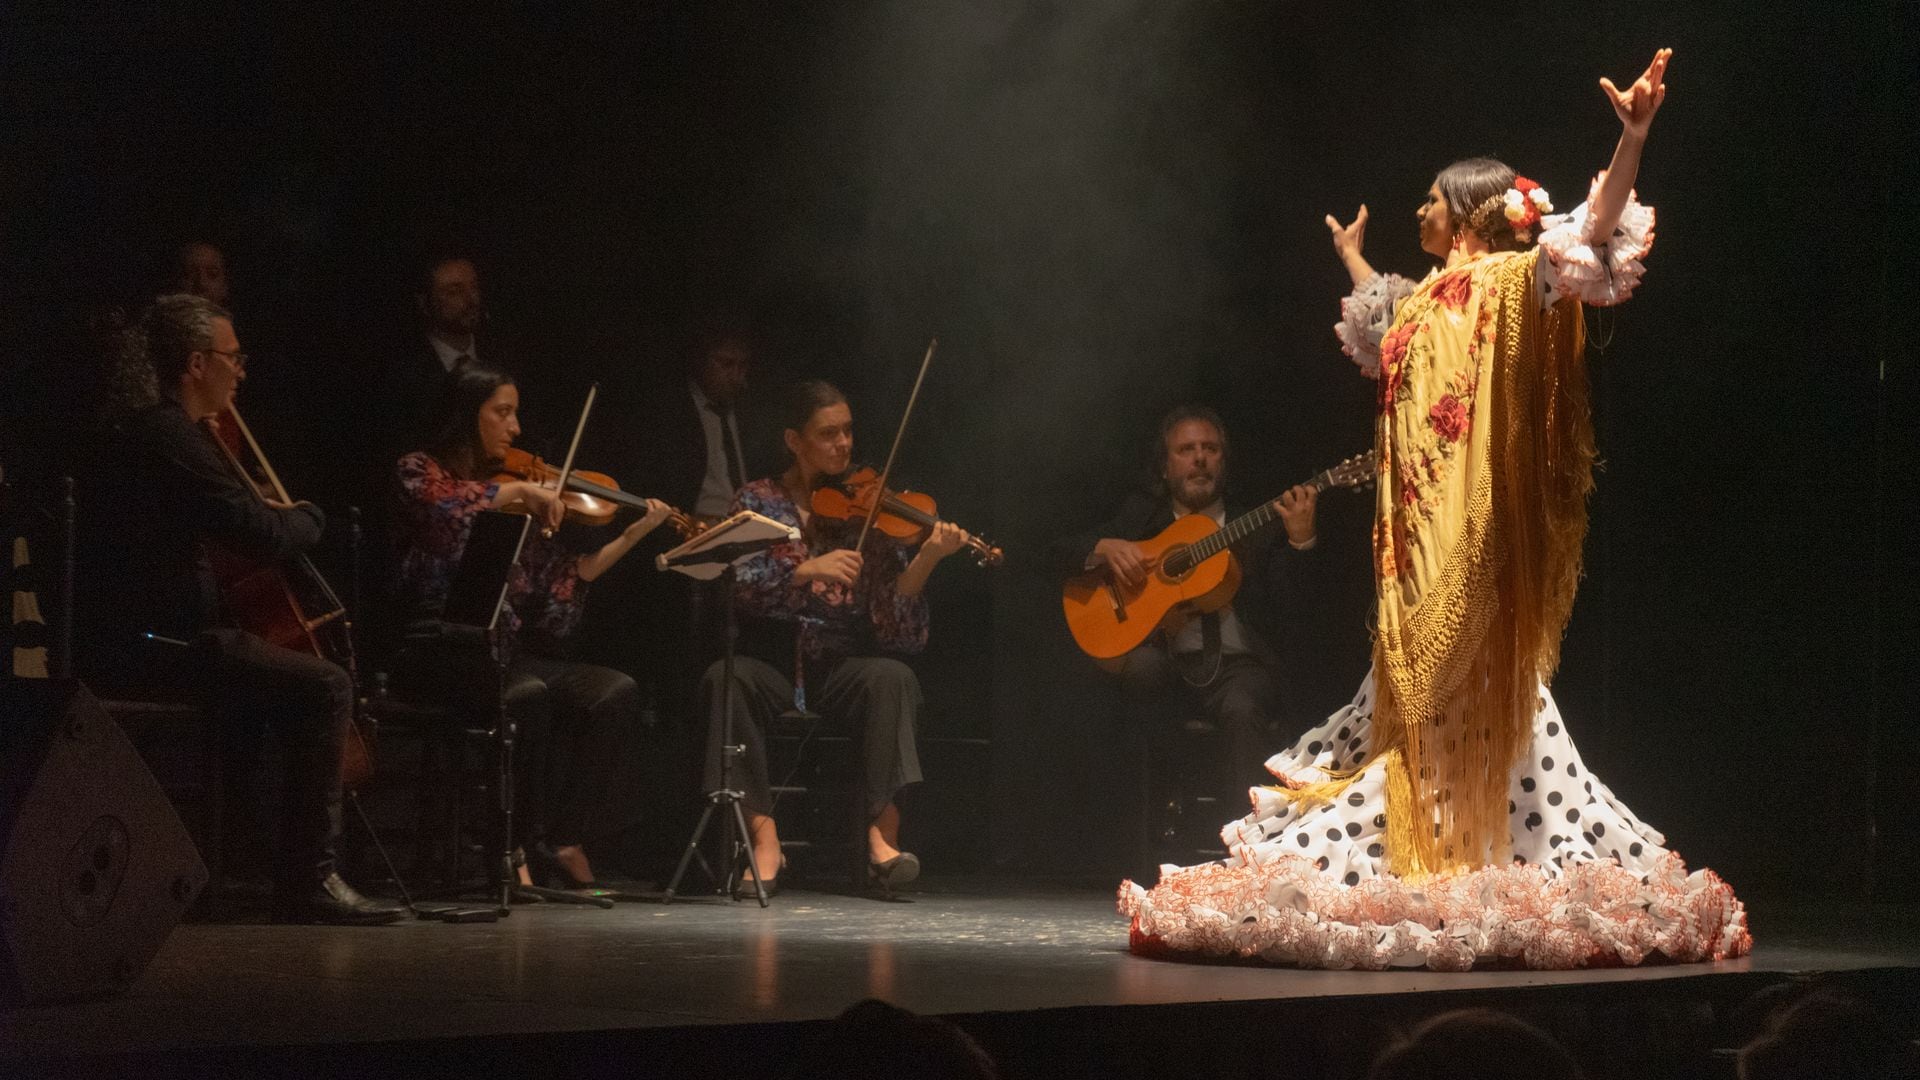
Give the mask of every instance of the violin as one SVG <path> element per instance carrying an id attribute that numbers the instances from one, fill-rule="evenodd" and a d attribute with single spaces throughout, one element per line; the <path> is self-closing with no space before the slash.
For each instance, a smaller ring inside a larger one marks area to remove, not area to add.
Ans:
<path id="1" fill-rule="evenodd" d="M 621 508 L 633 509 L 645 514 L 649 508 L 645 500 L 623 491 L 611 476 L 575 468 L 567 477 L 566 490 L 561 496 L 568 521 L 595 526 L 610 524 Z M 492 478 L 493 482 L 524 481 L 551 488 L 558 480 L 560 469 L 528 451 L 510 446 L 498 471 Z M 706 524 L 674 508 L 667 520 L 686 540 L 706 530 Z M 527 513 L 532 508 L 517 502 L 499 508 L 510 513 Z"/>
<path id="2" fill-rule="evenodd" d="M 925 493 L 881 491 L 878 473 L 870 467 L 862 467 L 836 480 L 830 480 L 811 494 L 811 509 L 816 515 L 837 520 L 872 518 L 877 504 L 880 513 L 873 519 L 873 527 L 897 540 L 910 541 L 924 538 L 940 521 L 934 499 Z M 981 566 L 998 566 L 1004 561 L 1004 552 L 1000 547 L 970 534 L 966 543 Z"/>

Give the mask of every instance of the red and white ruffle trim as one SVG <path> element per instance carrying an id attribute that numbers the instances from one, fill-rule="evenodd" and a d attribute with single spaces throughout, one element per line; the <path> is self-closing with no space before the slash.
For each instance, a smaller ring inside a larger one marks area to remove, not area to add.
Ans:
<path id="1" fill-rule="evenodd" d="M 1344 353 L 1352 359 L 1367 378 L 1378 378 L 1380 370 L 1380 348 L 1382 339 L 1392 323 L 1395 304 L 1413 292 L 1417 284 L 1399 275 L 1375 273 L 1341 301 L 1342 320 L 1333 326 Z"/>
<path id="2" fill-rule="evenodd" d="M 1641 204 L 1631 191 L 1613 236 L 1597 247 L 1590 234 L 1589 209 L 1591 198 L 1568 214 L 1544 217 L 1538 246 L 1552 264 L 1556 292 L 1592 306 L 1612 306 L 1628 298 L 1646 272 L 1642 261 L 1654 245 L 1655 209 Z M 1591 188 L 1596 191 L 1600 180 L 1596 177 Z"/>
<path id="3" fill-rule="evenodd" d="M 1744 907 L 1724 881 L 1706 868 L 1688 875 L 1679 855 L 1669 853 L 1644 878 L 1609 860 L 1575 863 L 1553 879 L 1533 864 L 1493 867 L 1431 879 L 1416 887 L 1386 876 L 1347 886 L 1326 876 L 1305 859 L 1289 855 L 1264 864 L 1162 867 L 1162 882 L 1149 892 L 1129 880 L 1119 887 L 1119 912 L 1131 919 L 1132 951 L 1149 956 L 1236 957 L 1316 969 L 1419 967 L 1462 972 L 1480 963 L 1545 970 L 1638 965 L 1654 954 L 1679 963 L 1744 956 L 1751 948 Z"/>

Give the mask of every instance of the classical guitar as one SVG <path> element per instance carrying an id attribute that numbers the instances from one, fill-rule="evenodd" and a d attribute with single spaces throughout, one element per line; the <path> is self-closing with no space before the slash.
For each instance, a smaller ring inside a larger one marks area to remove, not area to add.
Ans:
<path id="1" fill-rule="evenodd" d="M 1232 600 L 1242 575 L 1230 548 L 1281 520 L 1271 500 L 1221 526 L 1202 513 L 1182 516 L 1153 538 L 1139 542 L 1149 573 L 1143 584 L 1130 590 L 1115 580 L 1103 567 L 1068 580 L 1061 599 L 1069 629 L 1082 651 L 1099 660 L 1118 658 L 1141 644 L 1176 611 L 1188 615 L 1219 610 Z M 1347 459 L 1304 482 L 1318 492 L 1335 487 L 1361 488 L 1374 480 L 1375 454 L 1370 452 Z"/>

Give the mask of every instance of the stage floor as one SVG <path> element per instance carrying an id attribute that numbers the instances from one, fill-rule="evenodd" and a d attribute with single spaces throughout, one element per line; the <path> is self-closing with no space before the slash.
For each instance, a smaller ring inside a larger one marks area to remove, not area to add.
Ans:
<path id="1" fill-rule="evenodd" d="M 1312 972 L 1245 966 L 1158 962 L 1131 956 L 1110 894 L 1081 891 L 1018 892 L 1001 889 L 914 893 L 904 902 L 796 891 L 778 897 L 770 909 L 705 897 L 678 904 L 624 903 L 612 910 L 549 904 L 522 907 L 498 923 L 457 925 L 415 920 L 381 929 L 187 924 L 177 929 L 131 993 L 111 1000 L 16 1009 L 0 1014 L 0 1061 L 93 1055 L 145 1055 L 197 1048 L 422 1040 L 820 1020 L 865 997 L 879 997 L 926 1014 L 986 1014 L 1103 1007 L 1390 995 L 1698 979 L 1738 973 L 1920 968 L 1920 911 L 1840 905 L 1759 905 L 1749 914 L 1758 945 L 1752 957 L 1726 963 L 1577 972 Z"/>

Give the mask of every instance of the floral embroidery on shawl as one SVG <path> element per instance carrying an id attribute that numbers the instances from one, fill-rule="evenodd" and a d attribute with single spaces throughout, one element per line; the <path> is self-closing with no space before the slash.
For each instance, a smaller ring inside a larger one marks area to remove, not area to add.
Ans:
<path id="1" fill-rule="evenodd" d="M 1591 457 L 1577 304 L 1563 303 L 1541 312 L 1535 274 L 1538 252 L 1488 254 L 1428 279 L 1401 304 L 1382 346 L 1383 405 L 1376 442 L 1381 468 L 1374 539 L 1379 609 L 1376 659 L 1385 689 L 1377 755 L 1396 754 L 1393 843 L 1396 873 L 1412 875 L 1504 862 L 1504 796 L 1488 778 L 1504 776 L 1517 749 L 1536 677 L 1550 677 L 1585 527 L 1584 493 L 1590 484 Z M 1437 821 L 1438 831 L 1412 824 Z"/>

